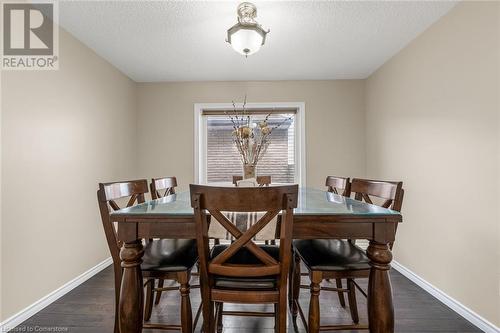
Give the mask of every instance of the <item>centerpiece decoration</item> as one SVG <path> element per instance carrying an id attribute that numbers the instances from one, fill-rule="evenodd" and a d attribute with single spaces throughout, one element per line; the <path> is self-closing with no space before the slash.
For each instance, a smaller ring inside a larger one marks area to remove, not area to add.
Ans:
<path id="1" fill-rule="evenodd" d="M 256 168 L 258 163 L 266 152 L 271 142 L 270 137 L 273 131 L 292 118 L 285 119 L 281 122 L 273 126 L 268 123 L 271 113 L 268 113 L 262 121 L 257 122 L 253 122 L 250 113 L 246 108 L 246 96 L 242 108 L 238 108 L 233 100 L 233 110 L 224 112 L 231 121 L 233 126 L 232 137 L 234 143 L 239 153 L 243 167 L 243 179 L 256 178 Z"/>

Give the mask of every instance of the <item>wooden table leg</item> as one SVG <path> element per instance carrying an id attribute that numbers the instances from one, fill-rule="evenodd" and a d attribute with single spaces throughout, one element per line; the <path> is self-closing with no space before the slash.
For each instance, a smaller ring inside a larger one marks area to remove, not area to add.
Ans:
<path id="1" fill-rule="evenodd" d="M 370 260 L 371 269 L 368 287 L 368 310 L 369 328 L 371 333 L 390 333 L 394 332 L 394 312 L 392 298 L 392 289 L 388 272 L 390 268 L 390 263 L 392 259 L 392 254 L 387 244 L 378 243 L 370 240 L 370 244 L 367 250 L 367 254 Z"/>
<path id="2" fill-rule="evenodd" d="M 139 239 L 131 242 L 124 243 L 120 253 L 121 265 L 123 269 L 122 282 L 120 292 L 119 315 L 119 325 L 121 333 L 139 333 L 142 331 L 143 317 L 143 291 L 142 272 L 140 268 L 142 261 L 142 257 L 144 253 L 142 243 Z"/>

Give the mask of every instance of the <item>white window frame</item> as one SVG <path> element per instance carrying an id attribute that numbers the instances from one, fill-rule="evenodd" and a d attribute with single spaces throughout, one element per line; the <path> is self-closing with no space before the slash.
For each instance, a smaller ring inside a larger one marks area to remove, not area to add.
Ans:
<path id="1" fill-rule="evenodd" d="M 306 173 L 305 130 L 305 102 L 283 102 L 278 103 L 247 103 L 245 108 L 250 109 L 276 110 L 285 109 L 296 109 L 295 122 L 295 171 L 295 182 L 302 187 L 306 187 Z M 233 103 L 194 103 L 194 179 L 196 183 L 201 184 L 207 183 L 206 175 L 207 165 L 207 161 L 206 157 L 207 151 L 207 142 L 202 138 L 206 138 L 207 122 L 205 117 L 203 117 L 203 111 L 216 110 L 233 110 Z M 235 105 L 238 108 L 242 108 L 242 102 Z"/>

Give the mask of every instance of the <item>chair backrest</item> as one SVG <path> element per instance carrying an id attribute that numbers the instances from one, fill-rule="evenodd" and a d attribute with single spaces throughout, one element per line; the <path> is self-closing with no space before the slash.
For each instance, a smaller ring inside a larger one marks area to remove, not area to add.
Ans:
<path id="1" fill-rule="evenodd" d="M 268 186 L 270 185 L 272 180 L 271 176 L 257 176 L 256 179 L 259 186 Z M 241 176 L 232 175 L 232 181 L 234 185 L 237 185 L 237 182 L 243 180 L 243 177 Z"/>
<path id="2" fill-rule="evenodd" d="M 190 184 L 191 206 L 194 208 L 201 279 L 208 279 L 212 275 L 218 275 L 240 277 L 278 275 L 280 283 L 285 283 L 289 268 L 291 255 L 291 245 L 293 222 L 293 209 L 297 207 L 298 185 L 280 186 L 273 187 L 214 187 Z M 252 240 L 257 232 L 261 230 L 281 211 L 279 262 L 256 244 Z M 209 259 L 208 225 L 209 221 L 207 213 L 213 217 L 237 239 L 215 258 Z M 254 224 L 243 233 L 223 215 L 222 211 L 241 212 L 265 212 L 258 222 Z M 227 263 L 243 246 L 262 262 L 254 265 L 232 265 Z"/>
<path id="3" fill-rule="evenodd" d="M 351 192 L 356 194 L 354 195 L 356 200 L 364 201 L 371 204 L 378 204 L 373 202 L 370 196 L 377 197 L 385 201 L 381 204 L 377 205 L 400 212 L 402 205 L 404 193 L 402 182 L 392 181 L 385 181 L 362 179 L 353 178 L 351 185 Z"/>
<path id="4" fill-rule="evenodd" d="M 175 187 L 177 187 L 177 182 L 176 177 L 165 177 L 161 178 L 153 178 L 150 185 L 151 195 L 152 199 L 156 199 L 171 195 L 175 193 Z"/>
<path id="5" fill-rule="evenodd" d="M 148 193 L 148 187 L 147 180 L 143 179 L 144 180 L 139 180 L 105 183 L 100 183 L 97 193 L 98 202 L 102 221 L 107 241 L 113 260 L 115 264 L 120 262 L 119 253 L 122 244 L 118 242 L 116 230 L 110 219 L 110 214 L 112 210 L 114 211 L 123 208 L 118 205 L 116 201 L 125 198 L 129 198 L 126 204 L 126 208 L 136 204 L 145 202 L 145 194 Z"/>
<path id="6" fill-rule="evenodd" d="M 343 196 L 349 197 L 351 193 L 351 187 L 350 178 L 346 177 L 328 176 L 327 176 L 326 180 L 325 185 L 328 189 L 328 191 L 336 194 L 341 194 Z"/>
<path id="7" fill-rule="evenodd" d="M 400 212 L 401 210 L 404 194 L 404 190 L 402 187 L 403 183 L 394 181 L 385 181 L 362 179 L 353 178 L 351 185 L 351 192 L 355 194 L 355 199 L 357 200 L 364 201 L 371 204 L 378 204 L 372 201 L 371 196 L 384 200 L 379 206 Z M 393 241 L 389 245 L 390 249 L 392 250 L 394 243 Z M 397 231 L 398 224 L 395 224 L 395 231 Z"/>

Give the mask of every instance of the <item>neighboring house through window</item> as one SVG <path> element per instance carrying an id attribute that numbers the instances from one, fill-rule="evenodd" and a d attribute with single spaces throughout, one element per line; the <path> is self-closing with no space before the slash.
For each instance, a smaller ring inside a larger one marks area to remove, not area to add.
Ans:
<path id="1" fill-rule="evenodd" d="M 262 104 L 259 108 L 246 107 L 246 113 L 250 118 L 250 123 L 256 126 L 269 114 L 268 123 L 271 128 L 280 125 L 269 136 L 270 143 L 267 150 L 257 165 L 257 175 L 271 175 L 273 183 L 300 183 L 305 184 L 304 169 L 305 163 L 299 158 L 304 158 L 303 135 L 303 105 L 288 107 L 266 107 Z M 196 159 L 196 181 L 203 183 L 212 183 L 231 182 L 233 175 L 242 175 L 242 162 L 239 154 L 233 142 L 232 134 L 233 126 L 226 113 L 233 110 L 222 107 L 218 109 L 216 105 L 200 105 L 196 104 L 195 112 L 197 140 Z"/>

